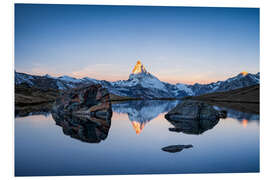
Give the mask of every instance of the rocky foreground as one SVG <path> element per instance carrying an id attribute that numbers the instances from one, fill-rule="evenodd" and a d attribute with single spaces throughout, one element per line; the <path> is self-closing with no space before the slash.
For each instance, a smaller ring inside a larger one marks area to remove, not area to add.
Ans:
<path id="1" fill-rule="evenodd" d="M 71 88 L 66 90 L 63 90 L 51 88 L 38 87 L 34 86 L 30 86 L 26 84 L 20 84 L 15 86 L 15 115 L 18 116 L 25 116 L 29 114 L 34 114 L 40 112 L 50 112 L 53 106 L 53 103 L 60 97 L 69 93 L 76 92 L 77 92 L 92 85 L 95 86 L 100 86 L 101 88 L 101 85 L 96 84 L 91 84 L 81 85 L 75 88 Z M 116 101 L 138 100 L 142 98 L 136 98 L 119 96 L 109 93 L 108 94 L 108 98 L 105 100 L 109 101 L 113 101 L 118 102 Z"/>
<path id="2" fill-rule="evenodd" d="M 112 113 L 111 104 L 109 100 L 110 96 L 108 91 L 100 85 L 91 85 L 83 87 L 74 89 L 65 92 L 58 97 L 53 105 L 52 110 L 52 116 L 58 126 L 62 126 L 64 134 L 65 134 L 85 142 L 96 143 L 100 142 L 102 140 L 106 139 L 110 128 L 111 122 Z"/>
<path id="3" fill-rule="evenodd" d="M 117 101 L 134 100 L 134 98 L 127 99 L 120 96 L 110 94 L 108 90 L 99 84 L 89 84 L 63 91 L 59 91 L 52 89 L 42 89 L 31 87 L 18 86 L 15 90 L 16 93 L 15 98 L 16 112 L 20 106 L 19 116 L 36 111 L 41 110 L 45 112 L 51 112 L 56 124 L 62 127 L 64 134 L 85 142 L 96 143 L 106 139 L 111 125 L 112 109 L 112 102 Z M 165 111 L 171 110 L 164 117 L 174 126 L 168 130 L 176 133 L 180 132 L 188 134 L 200 134 L 214 127 L 218 123 L 220 118 L 226 118 L 228 111 L 215 109 L 211 103 L 217 104 L 218 103 L 239 104 L 238 101 L 246 101 L 241 104 L 259 104 L 256 100 L 259 96 L 259 86 L 253 86 L 221 93 L 214 93 L 193 97 L 187 97 L 177 105 L 177 104 Z M 151 113 L 146 110 L 142 111 L 146 114 L 140 117 L 134 115 L 142 115 L 133 110 L 139 110 L 143 107 L 147 107 L 150 105 L 142 104 L 142 101 L 130 101 L 127 105 L 122 102 L 114 107 L 120 106 L 128 112 L 130 120 L 133 122 L 141 118 L 143 123 L 152 119 L 147 117 L 155 112 L 160 106 L 152 106 Z M 179 152 L 187 148 L 193 147 L 189 145 L 174 145 L 162 148 L 163 151 L 170 152 Z M 143 101 L 143 103 L 149 102 L 152 105 L 160 101 Z"/>
<path id="4" fill-rule="evenodd" d="M 182 132 L 186 134 L 201 134 L 206 131 L 213 128 L 219 121 L 220 118 L 226 118 L 226 114 L 227 115 L 225 111 L 219 111 L 215 110 L 212 106 L 206 103 L 197 101 L 187 100 L 188 101 L 184 101 L 179 104 L 173 109 L 166 114 L 165 117 L 174 127 L 173 128 L 169 128 L 169 131 L 176 132 Z"/>
<path id="5" fill-rule="evenodd" d="M 105 115 L 106 117 L 106 113 L 110 113 L 111 111 L 110 95 L 106 88 L 104 88 L 100 85 L 88 85 L 90 86 L 86 86 L 69 90 L 62 93 L 55 101 L 52 108 L 52 111 L 61 114 L 67 114 L 79 116 L 89 115 L 96 116 L 101 116 Z"/>

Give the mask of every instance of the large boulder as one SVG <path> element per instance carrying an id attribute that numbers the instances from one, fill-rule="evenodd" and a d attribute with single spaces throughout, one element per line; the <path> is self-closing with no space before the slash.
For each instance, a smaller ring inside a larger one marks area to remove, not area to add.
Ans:
<path id="1" fill-rule="evenodd" d="M 169 128 L 170 131 L 177 132 L 182 132 L 188 134 L 200 134 L 212 128 L 219 122 L 219 118 L 223 117 L 223 112 L 220 112 L 216 110 L 210 105 L 203 102 L 195 101 L 191 101 L 187 100 L 179 104 L 173 109 L 166 114 L 165 117 L 174 127 L 173 128 Z"/>
<path id="2" fill-rule="evenodd" d="M 57 98 L 53 106 L 52 111 L 55 112 L 62 114 L 71 114 L 79 116 L 90 115 L 94 116 L 94 115 L 98 114 L 104 117 L 105 117 L 107 113 L 112 113 L 109 93 L 106 88 L 104 88 L 100 85 L 88 85 L 90 86 L 85 86 L 73 89 L 63 92 L 59 98 Z"/>
<path id="3" fill-rule="evenodd" d="M 109 93 L 107 90 L 100 85 L 88 85 L 90 86 L 85 86 L 63 92 L 61 96 L 57 98 L 53 106 L 52 111 L 52 115 L 57 125 L 62 126 L 64 134 L 69 135 L 74 138 L 79 139 L 86 142 L 99 142 L 107 137 L 111 123 L 112 112 Z"/>
<path id="4" fill-rule="evenodd" d="M 219 118 L 219 112 L 216 110 L 210 105 L 203 102 L 187 100 L 188 101 L 184 101 L 179 104 L 165 115 L 166 118 L 175 119 L 189 119 L 193 120 L 200 119 L 215 119 Z"/>

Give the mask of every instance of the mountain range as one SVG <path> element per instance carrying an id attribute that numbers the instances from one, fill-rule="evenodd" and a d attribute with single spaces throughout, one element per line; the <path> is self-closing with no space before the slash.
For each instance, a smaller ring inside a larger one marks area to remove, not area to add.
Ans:
<path id="1" fill-rule="evenodd" d="M 161 98 L 180 98 L 186 96 L 195 96 L 207 93 L 218 92 L 222 92 L 232 90 L 249 86 L 255 85 L 260 83 L 260 73 L 253 74 L 245 72 L 240 73 L 234 77 L 229 78 L 224 81 L 219 81 L 207 84 L 200 84 L 196 83 L 192 85 L 185 84 L 181 83 L 173 84 L 161 81 L 156 77 L 147 71 L 146 69 L 140 61 L 138 61 L 131 73 L 128 80 L 121 80 L 112 82 L 104 80 L 99 80 L 87 77 L 79 79 L 68 76 L 53 77 L 49 75 L 42 76 L 32 75 L 21 73 L 15 71 L 15 86 L 22 85 L 38 88 L 44 90 L 51 89 L 64 90 L 81 86 L 87 84 L 100 84 L 107 88 L 110 93 L 120 96 L 137 97 L 146 99 Z"/>

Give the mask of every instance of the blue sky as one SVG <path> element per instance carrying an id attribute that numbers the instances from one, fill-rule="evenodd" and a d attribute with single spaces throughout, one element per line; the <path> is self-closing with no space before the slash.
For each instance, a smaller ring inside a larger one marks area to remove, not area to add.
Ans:
<path id="1" fill-rule="evenodd" d="M 197 82 L 204 83 L 225 79 L 244 71 L 255 73 L 259 72 L 259 8 L 211 8 L 177 7 L 119 6 L 66 5 L 53 5 L 15 4 L 15 71 L 41 75 L 48 74 L 56 76 L 67 75 L 78 77 L 86 76 L 98 79 L 114 80 L 127 79 L 136 61 L 140 59 L 145 66 L 147 70 L 162 80 L 174 83 L 178 82 L 193 83 Z"/>

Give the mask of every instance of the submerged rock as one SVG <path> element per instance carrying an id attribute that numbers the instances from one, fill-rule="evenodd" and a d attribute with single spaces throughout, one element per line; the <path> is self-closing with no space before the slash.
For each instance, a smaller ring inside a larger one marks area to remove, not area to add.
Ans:
<path id="1" fill-rule="evenodd" d="M 223 112 L 221 113 L 213 108 L 212 106 L 203 102 L 193 101 L 191 101 L 187 100 L 189 101 L 184 101 L 176 106 L 176 107 L 166 114 L 165 117 L 174 127 L 173 128 L 169 128 L 169 131 L 178 132 L 182 132 L 188 134 L 200 134 L 212 128 L 219 122 L 219 117 L 223 116 Z"/>
<path id="2" fill-rule="evenodd" d="M 191 148 L 194 146 L 190 145 L 170 145 L 172 146 L 163 147 L 162 150 L 168 152 L 173 153 L 183 151 L 181 150 Z"/>

